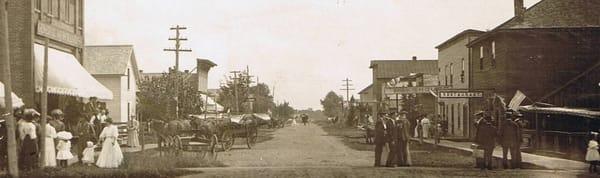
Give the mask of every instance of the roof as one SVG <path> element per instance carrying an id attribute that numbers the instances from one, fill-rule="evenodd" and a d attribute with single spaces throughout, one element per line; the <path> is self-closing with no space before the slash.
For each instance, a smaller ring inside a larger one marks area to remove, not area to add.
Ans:
<path id="1" fill-rule="evenodd" d="M 445 46 L 450 43 L 462 38 L 463 37 L 471 34 L 474 35 L 480 35 L 486 33 L 483 31 L 471 29 L 467 29 L 459 33 L 447 40 L 443 42 L 435 47 L 437 49 L 439 49 Z"/>
<path id="2" fill-rule="evenodd" d="M 100 45 L 98 46 L 85 46 L 85 56 L 83 64 L 89 73 L 93 75 L 103 75 L 110 74 L 125 75 L 126 73 L 128 63 L 131 62 L 135 77 L 139 76 L 138 71 L 137 62 L 135 58 L 133 46 L 131 45 Z"/>
<path id="3" fill-rule="evenodd" d="M 494 36 L 496 31 L 511 29 L 535 29 L 558 28 L 575 28 L 596 27 L 600 27 L 600 1 L 596 0 L 542 0 L 525 10 L 522 18 L 513 17 L 484 35 L 468 44 L 469 46 L 489 37 Z"/>
<path id="4" fill-rule="evenodd" d="M 374 84 L 371 84 L 369 85 L 363 89 L 359 92 L 358 93 L 358 94 L 362 94 L 367 92 L 370 91 L 373 85 Z"/>
<path id="5" fill-rule="evenodd" d="M 577 108 L 555 107 L 536 107 L 529 105 L 525 106 L 520 106 L 519 110 L 521 111 L 530 112 L 534 112 L 546 114 L 560 114 L 578 116 L 582 117 L 600 119 L 600 111 L 595 111 L 582 108 Z"/>
<path id="6" fill-rule="evenodd" d="M 386 78 L 390 79 L 395 77 L 408 75 L 411 73 L 436 74 L 438 73 L 438 60 L 372 60 L 370 66 L 373 70 L 373 76 L 377 78 Z"/>
<path id="7" fill-rule="evenodd" d="M 217 66 L 218 65 L 213 62 L 207 59 L 202 59 L 198 58 L 197 61 L 198 62 L 206 64 L 210 66 L 211 67 Z"/>

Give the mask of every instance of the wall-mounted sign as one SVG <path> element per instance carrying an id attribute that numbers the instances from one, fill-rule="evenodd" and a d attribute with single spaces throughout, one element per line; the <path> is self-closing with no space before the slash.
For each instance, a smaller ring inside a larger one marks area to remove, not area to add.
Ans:
<path id="1" fill-rule="evenodd" d="M 41 36 L 67 44 L 72 46 L 79 47 L 83 47 L 83 40 L 81 36 L 75 34 L 56 27 L 49 24 L 39 22 L 37 25 L 37 34 Z"/>
<path id="2" fill-rule="evenodd" d="M 483 92 L 479 91 L 440 91 L 439 93 L 439 97 L 442 98 L 479 98 L 483 97 Z"/>
<path id="3" fill-rule="evenodd" d="M 394 94 L 419 94 L 430 93 L 430 91 L 435 91 L 442 88 L 448 88 L 445 86 L 424 86 L 420 87 L 395 87 L 385 88 L 385 94 L 389 94 L 387 95 Z"/>

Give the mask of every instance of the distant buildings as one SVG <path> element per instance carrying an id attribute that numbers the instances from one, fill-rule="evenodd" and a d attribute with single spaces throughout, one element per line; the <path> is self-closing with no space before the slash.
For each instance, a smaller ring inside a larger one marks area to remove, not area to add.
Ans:
<path id="1" fill-rule="evenodd" d="M 109 116 L 116 122 L 127 122 L 131 117 L 136 115 L 137 97 L 136 98 L 137 84 L 140 77 L 134 50 L 132 45 L 106 45 L 104 46 L 86 46 L 85 49 L 86 54 L 84 60 L 84 66 L 98 81 L 111 90 L 114 96 L 112 101 L 106 101 L 106 106 L 109 111 Z"/>

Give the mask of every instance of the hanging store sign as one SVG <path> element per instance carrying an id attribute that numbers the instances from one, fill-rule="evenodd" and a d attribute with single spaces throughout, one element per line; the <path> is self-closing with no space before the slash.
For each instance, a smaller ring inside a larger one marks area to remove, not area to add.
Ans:
<path id="1" fill-rule="evenodd" d="M 37 34 L 41 36 L 67 44 L 72 46 L 79 47 L 83 47 L 83 40 L 81 36 L 75 34 L 45 23 L 38 23 L 37 26 Z"/>
<path id="2" fill-rule="evenodd" d="M 440 91 L 439 93 L 439 97 L 442 98 L 479 98 L 483 97 L 483 92 L 481 91 Z"/>

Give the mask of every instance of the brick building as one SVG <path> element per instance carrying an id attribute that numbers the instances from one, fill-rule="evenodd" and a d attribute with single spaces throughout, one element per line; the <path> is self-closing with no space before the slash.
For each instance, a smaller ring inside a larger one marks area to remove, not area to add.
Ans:
<path id="1" fill-rule="evenodd" d="M 438 92 L 443 93 L 438 100 L 438 113 L 440 117 L 448 123 L 448 135 L 456 137 L 469 137 L 474 136 L 474 134 L 469 113 L 469 98 L 475 95 L 467 95 L 471 92 L 469 89 L 469 49 L 466 45 L 486 32 L 469 29 L 459 33 L 437 46 L 438 52 L 438 85 L 446 87 Z"/>
<path id="2" fill-rule="evenodd" d="M 13 90 L 24 100 L 25 104 L 31 107 L 39 106 L 39 94 L 42 90 L 43 64 L 46 39 L 48 42 L 48 101 L 49 109 L 60 108 L 64 110 L 69 101 L 93 96 L 107 100 L 112 99 L 112 93 L 92 77 L 81 65 L 84 53 L 83 49 L 84 39 L 84 0 L 33 0 L 29 1 L 17 0 L 8 0 L 8 8 L 9 44 Z"/>
<path id="3" fill-rule="evenodd" d="M 585 135 L 587 131 L 598 128 L 600 124 L 595 122 L 594 118 L 600 118 L 600 115 L 590 114 L 595 112 L 575 108 L 586 108 L 594 110 L 600 108 L 600 89 L 597 85 L 600 81 L 600 16 L 600 1 L 584 0 L 543 0 L 528 9 L 524 9 L 522 0 L 514 0 L 516 16 L 468 44 L 471 51 L 470 65 L 471 69 L 470 89 L 484 91 L 484 98 L 470 100 L 471 112 L 493 108 L 486 99 L 497 96 L 510 100 L 518 89 L 529 98 L 524 103 L 541 102 L 548 103 L 558 108 L 534 109 L 534 114 L 526 114 L 526 119 L 532 122 L 526 129 L 535 129 L 527 135 L 538 145 L 542 145 L 550 139 L 556 147 L 566 147 L 554 150 L 569 150 L 571 145 L 585 145 L 578 142 L 585 142 Z M 495 118 L 502 118 L 500 111 L 492 113 Z"/>

